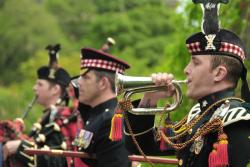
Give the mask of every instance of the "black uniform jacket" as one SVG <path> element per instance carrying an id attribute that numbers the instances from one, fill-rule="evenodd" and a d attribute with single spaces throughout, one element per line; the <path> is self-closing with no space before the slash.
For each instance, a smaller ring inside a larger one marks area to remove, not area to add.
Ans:
<path id="1" fill-rule="evenodd" d="M 113 98 L 93 108 L 88 107 L 82 104 L 81 104 L 80 108 L 80 112 L 82 117 L 84 121 L 84 130 L 89 133 L 93 133 L 93 136 L 87 148 L 81 150 L 90 154 L 96 154 L 96 160 L 85 159 L 81 159 L 91 167 L 129 167 L 128 153 L 126 149 L 123 141 L 115 142 L 110 140 L 109 137 L 111 125 L 111 121 L 114 114 L 115 107 L 117 106 L 117 99 Z"/>
<path id="2" fill-rule="evenodd" d="M 243 103 L 237 100 L 230 100 L 230 107 L 227 112 L 223 118 L 224 126 L 224 131 L 228 137 L 228 149 L 229 167 L 246 167 L 248 162 L 250 164 L 250 108 L 248 103 Z M 187 147 L 177 152 L 177 157 L 179 161 L 179 166 L 186 167 L 208 167 L 208 159 L 209 155 L 213 148 L 213 144 L 217 141 L 218 134 L 214 132 L 212 132 L 207 135 L 200 138 L 203 143 L 201 150 L 195 153 L 194 149 L 199 149 L 199 147 L 195 147 L 194 143 L 189 144 Z M 137 137 L 138 140 L 142 148 L 147 154 L 152 155 L 168 155 L 171 153 L 171 149 L 164 152 L 159 151 L 158 143 L 156 143 L 154 139 L 154 134 L 152 130 L 151 132 L 141 136 Z M 225 90 L 210 95 L 199 100 L 199 104 L 196 105 L 198 110 L 200 115 L 210 106 L 215 103 L 215 102 L 228 97 L 232 97 L 234 95 L 233 90 Z M 192 128 L 192 133 L 185 136 L 181 140 L 185 141 L 191 138 L 197 130 L 210 120 L 215 111 L 222 104 L 215 106 Z M 154 125 L 152 124 L 153 116 L 140 116 L 140 117 L 129 114 L 129 118 L 132 122 L 133 128 L 138 129 L 143 128 L 138 122 L 144 119 L 144 123 L 152 123 L 149 125 L 145 125 L 144 127 L 149 128 Z M 136 152 L 136 148 L 131 145 L 131 137 L 127 135 L 126 140 L 126 146 L 129 150 L 132 153 Z M 152 141 L 145 140 L 145 138 L 152 140 Z M 193 112 L 192 110 L 189 112 Z"/>

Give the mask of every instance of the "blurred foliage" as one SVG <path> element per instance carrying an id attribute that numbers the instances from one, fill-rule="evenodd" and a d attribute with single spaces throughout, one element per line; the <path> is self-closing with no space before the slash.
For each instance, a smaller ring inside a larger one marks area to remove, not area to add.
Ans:
<path id="1" fill-rule="evenodd" d="M 70 72 L 71 76 L 78 75 L 79 71 L 80 49 L 84 47 L 100 48 L 108 36 L 112 37 L 116 40 L 117 44 L 111 49 L 111 53 L 130 63 L 132 67 L 127 73 L 128 75 L 143 76 L 148 76 L 154 72 L 169 72 L 175 74 L 176 78 L 180 80 L 185 78 L 183 71 L 190 58 L 185 45 L 185 39 L 194 32 L 200 31 L 200 25 L 202 17 L 201 9 L 199 5 L 194 5 L 191 0 L 184 0 L 180 1 L 174 0 L 104 0 L 24 0 L 20 1 L 16 0 L 0 0 L 0 69 L 1 73 L 0 80 L 0 111 L 1 119 L 13 119 L 21 116 L 23 112 L 33 98 L 33 93 L 32 88 L 36 78 L 36 69 L 40 66 L 48 63 L 48 59 L 47 52 L 44 48 L 49 44 L 61 43 L 62 47 L 59 63 Z M 221 26 L 237 33 L 245 42 L 248 53 L 250 53 L 250 17 L 250 4 L 249 0 L 232 0 L 226 5 L 221 5 L 220 16 Z M 188 111 L 194 102 L 186 98 L 184 92 L 184 98 L 183 103 L 177 112 L 174 112 L 172 117 L 176 120 L 180 120 Z M 35 105 L 25 122 L 28 130 L 32 123 L 34 123 L 41 114 L 41 108 Z M 246 65 L 249 70 L 250 65 L 247 60 Z M 187 89 L 183 86 L 183 92 Z"/>
<path id="2" fill-rule="evenodd" d="M 1 7 L 0 14 L 0 21 L 1 25 L 0 32 L 0 44 L 1 42 L 0 51 L 1 54 L 0 59 L 1 83 L 6 84 L 12 84 L 12 80 L 18 81 L 22 81 L 22 76 L 19 70 L 17 70 L 20 66 L 20 64 L 24 62 L 33 56 L 37 50 L 41 48 L 41 46 L 44 47 L 51 41 L 59 41 L 64 42 L 64 35 L 61 31 L 54 16 L 50 15 L 43 6 L 40 5 L 31 0 L 25 0 L 21 1 L 13 0 L 4 1 L 4 5 Z"/>

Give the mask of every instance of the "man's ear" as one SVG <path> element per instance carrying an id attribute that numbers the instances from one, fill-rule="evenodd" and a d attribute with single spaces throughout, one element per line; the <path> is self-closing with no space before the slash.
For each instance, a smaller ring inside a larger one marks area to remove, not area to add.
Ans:
<path id="1" fill-rule="evenodd" d="M 222 65 L 221 65 L 217 67 L 213 70 L 214 77 L 214 81 L 217 82 L 225 79 L 227 75 L 228 72 L 226 67 Z"/>
<path id="2" fill-rule="evenodd" d="M 51 90 L 53 94 L 58 94 L 59 91 L 60 93 L 60 89 L 61 89 L 59 85 L 58 84 L 54 84 L 56 85 L 52 86 Z"/>
<path id="3" fill-rule="evenodd" d="M 107 77 L 102 77 L 99 82 L 99 88 L 102 89 L 107 89 L 108 86 L 109 88 L 109 81 Z"/>

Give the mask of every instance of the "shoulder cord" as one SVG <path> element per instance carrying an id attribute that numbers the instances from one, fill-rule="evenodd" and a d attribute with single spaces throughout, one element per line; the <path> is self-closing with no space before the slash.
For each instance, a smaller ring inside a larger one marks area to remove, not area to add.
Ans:
<path id="1" fill-rule="evenodd" d="M 133 142 L 140 153 L 144 158 L 148 164 L 149 163 L 152 167 L 154 167 L 154 164 L 148 159 L 146 155 L 141 148 L 135 137 L 136 137 L 135 134 L 134 134 L 129 121 L 128 118 L 127 114 L 126 112 L 128 111 L 124 111 L 124 114 L 125 122 L 128 128 L 129 132 L 130 135 L 133 141 Z M 144 132 L 143 134 L 145 134 Z"/>
<path id="2" fill-rule="evenodd" d="M 136 133 L 133 134 L 135 136 L 135 137 L 146 134 L 147 133 L 154 129 L 154 126 L 142 132 Z M 131 136 L 132 134 L 130 133 L 125 131 L 125 128 L 123 131 L 126 136 Z"/>
<path id="3" fill-rule="evenodd" d="M 175 140 L 179 139 L 185 135 L 186 135 L 186 133 L 198 123 L 213 107 L 227 100 L 238 100 L 242 102 L 243 102 L 243 100 L 239 98 L 233 97 L 228 97 L 230 98 L 225 98 L 216 102 L 210 106 L 198 117 L 194 119 L 189 123 L 188 124 L 184 124 L 178 129 L 182 129 L 180 133 L 172 137 L 167 137 L 163 131 L 159 130 L 158 132 L 165 142 L 177 150 L 183 149 L 184 148 L 189 144 L 194 141 L 197 137 L 202 136 L 203 136 L 209 133 L 213 130 L 218 129 L 221 131 L 223 127 L 223 123 L 222 123 L 221 119 L 217 118 L 212 120 L 212 121 L 206 123 L 202 128 L 197 130 L 197 131 L 191 139 L 181 143 L 176 144 L 170 140 Z M 175 125 L 171 128 L 176 129 Z M 169 127 L 168 124 L 167 127 Z"/>
<path id="4" fill-rule="evenodd" d="M 118 103 L 118 105 L 121 109 L 123 111 L 125 122 L 128 128 L 129 132 L 130 135 L 133 141 L 133 142 L 140 153 L 144 158 L 146 162 L 150 164 L 153 167 L 154 167 L 154 165 L 147 157 L 141 148 L 135 137 L 136 137 L 135 134 L 134 134 L 128 118 L 127 113 L 128 110 L 132 109 L 133 106 L 130 99 L 126 100 L 125 99 L 121 99 Z M 140 133 L 146 134 L 143 132 Z M 146 131 L 148 131 L 147 129 Z"/>

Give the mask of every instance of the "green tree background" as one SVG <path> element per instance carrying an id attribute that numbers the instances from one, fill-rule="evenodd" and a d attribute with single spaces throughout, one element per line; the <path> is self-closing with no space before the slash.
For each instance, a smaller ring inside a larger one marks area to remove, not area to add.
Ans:
<path id="1" fill-rule="evenodd" d="M 185 39 L 193 33 L 200 31 L 200 27 L 202 16 L 200 5 L 195 5 L 189 0 L 104 0 L 33 0 L 0 0 L 0 95 L 0 112 L 1 120 L 6 119 L 12 119 L 20 117 L 34 95 L 32 89 L 36 79 L 36 69 L 40 66 L 48 63 L 48 55 L 44 48 L 49 44 L 61 43 L 62 47 L 60 54 L 60 64 L 69 71 L 72 76 L 79 74 L 79 56 L 81 47 L 87 47 L 100 48 L 108 36 L 113 37 L 117 43 L 110 52 L 130 63 L 132 67 L 127 73 L 128 75 L 143 76 L 148 76 L 154 72 L 169 72 L 174 73 L 177 79 L 184 79 L 183 70 L 190 57 L 185 46 Z M 248 53 L 250 53 L 250 0 L 232 0 L 226 5 L 221 5 L 220 16 L 221 26 L 235 32 L 244 40 Z M 186 98 L 184 93 L 184 99 L 183 103 L 173 115 L 174 119 L 179 120 L 186 114 L 194 102 Z M 35 105 L 25 122 L 27 130 L 34 123 L 41 114 L 41 108 Z M 246 63 L 248 70 L 250 65 L 247 59 Z M 183 89 L 185 93 L 185 87 Z"/>

